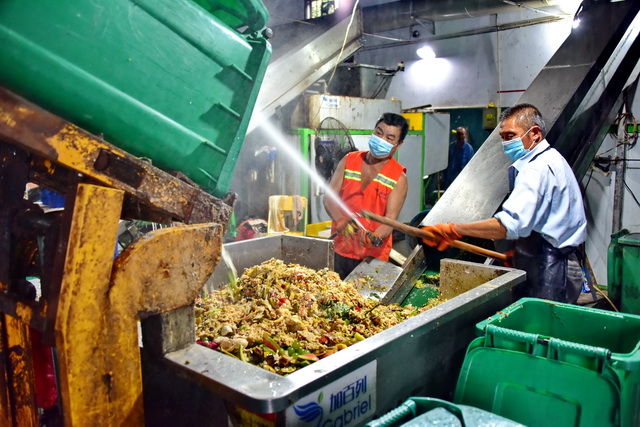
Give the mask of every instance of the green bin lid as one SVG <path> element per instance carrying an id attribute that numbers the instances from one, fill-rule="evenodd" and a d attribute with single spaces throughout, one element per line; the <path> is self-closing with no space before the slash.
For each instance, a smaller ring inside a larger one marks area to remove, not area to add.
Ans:
<path id="1" fill-rule="evenodd" d="M 617 242 L 622 245 L 635 246 L 640 246 L 640 233 L 632 233 L 620 238 Z"/>
<path id="2" fill-rule="evenodd" d="M 576 426 L 580 425 L 609 426 L 618 425 L 621 400 L 619 387 L 610 376 L 577 366 L 572 364 L 520 352 L 488 347 L 476 347 L 469 351 L 465 358 L 457 385 L 454 402 L 458 404 L 467 405 L 482 409 L 528 426 Z M 477 338 L 478 343 L 485 338 Z"/>

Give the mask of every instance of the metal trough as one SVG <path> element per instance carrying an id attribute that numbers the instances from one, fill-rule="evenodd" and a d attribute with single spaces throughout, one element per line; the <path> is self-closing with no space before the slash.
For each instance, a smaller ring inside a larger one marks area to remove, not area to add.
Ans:
<path id="1" fill-rule="evenodd" d="M 333 241 L 325 239 L 295 236 L 295 235 L 280 234 L 271 236 L 231 243 L 223 245 L 224 249 L 232 260 L 238 274 L 241 275 L 245 269 L 254 266 L 272 258 L 280 259 L 287 263 L 294 263 L 318 270 L 324 268 L 333 269 Z M 222 257 L 206 284 L 208 290 L 218 289 L 227 283 L 229 268 Z"/>
<path id="2" fill-rule="evenodd" d="M 396 407 L 410 396 L 421 395 L 451 399 L 466 347 L 474 337 L 474 325 L 518 299 L 520 285 L 525 279 L 524 271 L 446 259 L 441 261 L 441 286 L 450 290 L 451 299 L 417 316 L 287 376 L 281 376 L 195 344 L 193 307 L 185 307 L 176 311 L 147 319 L 143 323 L 143 366 L 145 409 L 148 425 L 197 423 L 201 425 L 223 425 L 229 418 L 243 425 L 255 423 L 258 416 L 262 425 L 359 425 Z M 324 253 L 315 251 L 318 245 L 330 243 L 324 240 L 290 236 L 274 236 L 281 239 L 248 241 L 227 248 L 232 257 L 240 254 L 253 265 L 273 257 L 271 249 L 264 251 L 264 257 L 259 259 L 265 247 L 277 248 L 278 243 L 294 245 L 296 254 Z M 325 259 L 328 264 L 332 258 L 328 255 Z"/>

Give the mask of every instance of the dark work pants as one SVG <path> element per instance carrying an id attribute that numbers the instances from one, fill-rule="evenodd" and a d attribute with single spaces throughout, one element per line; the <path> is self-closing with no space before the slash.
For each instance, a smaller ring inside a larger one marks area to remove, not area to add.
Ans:
<path id="1" fill-rule="evenodd" d="M 362 260 L 344 257 L 334 252 L 334 270 L 339 274 L 341 279 L 343 280 L 360 264 Z"/>

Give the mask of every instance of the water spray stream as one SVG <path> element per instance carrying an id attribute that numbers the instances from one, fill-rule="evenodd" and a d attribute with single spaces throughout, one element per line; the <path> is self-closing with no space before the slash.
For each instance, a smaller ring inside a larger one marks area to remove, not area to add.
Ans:
<path id="1" fill-rule="evenodd" d="M 260 113 L 257 117 L 253 117 L 251 121 L 256 120 L 256 126 L 260 126 L 266 130 L 272 139 L 278 146 L 284 152 L 303 169 L 314 182 L 324 190 L 326 196 L 328 196 L 338 204 L 338 205 L 360 228 L 365 229 L 359 221 L 356 216 L 346 205 L 324 179 L 310 166 L 308 161 L 301 156 L 300 152 L 293 148 L 283 133 L 269 121 L 264 118 Z"/>

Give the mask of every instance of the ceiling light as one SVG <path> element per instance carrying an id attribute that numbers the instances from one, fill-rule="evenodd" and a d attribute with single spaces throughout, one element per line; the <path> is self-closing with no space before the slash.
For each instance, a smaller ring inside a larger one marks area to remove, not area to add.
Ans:
<path id="1" fill-rule="evenodd" d="M 427 45 L 425 45 L 417 50 L 416 52 L 419 57 L 423 59 L 433 59 L 437 58 L 435 53 L 431 47 Z"/>

